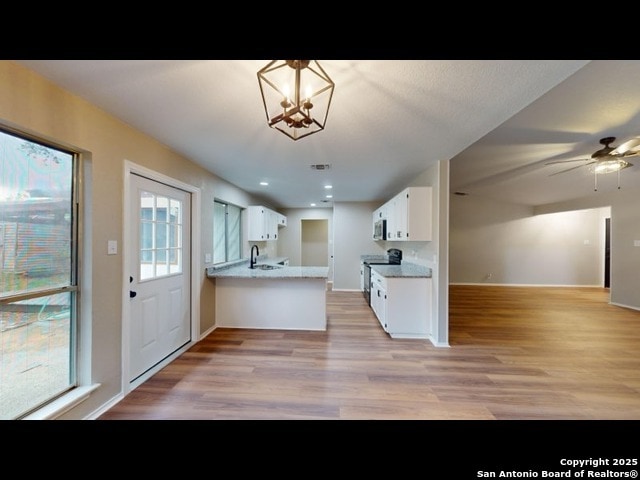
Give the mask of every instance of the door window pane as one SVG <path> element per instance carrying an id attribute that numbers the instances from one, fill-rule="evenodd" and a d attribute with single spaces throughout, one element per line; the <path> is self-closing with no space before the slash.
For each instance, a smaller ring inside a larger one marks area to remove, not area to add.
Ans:
<path id="1" fill-rule="evenodd" d="M 140 280 L 147 280 L 163 276 L 182 272 L 182 247 L 181 243 L 182 223 L 182 201 L 161 195 L 156 195 L 149 192 L 140 191 Z"/>

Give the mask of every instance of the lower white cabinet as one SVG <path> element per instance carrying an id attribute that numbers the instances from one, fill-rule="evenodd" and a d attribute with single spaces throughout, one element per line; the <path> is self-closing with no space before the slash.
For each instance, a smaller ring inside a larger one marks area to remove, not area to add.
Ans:
<path id="1" fill-rule="evenodd" d="M 432 300 L 431 287 L 431 278 L 417 277 L 384 277 L 372 269 L 371 282 L 371 306 L 383 329 L 393 338 L 429 338 L 431 334 L 431 323 L 430 312 Z"/>
<path id="2" fill-rule="evenodd" d="M 387 321 L 387 299 L 386 284 L 383 277 L 372 271 L 370 291 L 371 297 L 371 307 L 376 315 L 383 329 L 387 332 L 389 331 Z"/>

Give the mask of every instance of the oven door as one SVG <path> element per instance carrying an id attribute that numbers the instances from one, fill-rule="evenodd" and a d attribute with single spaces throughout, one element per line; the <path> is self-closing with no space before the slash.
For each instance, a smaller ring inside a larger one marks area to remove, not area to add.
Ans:
<path id="1" fill-rule="evenodd" d="M 370 264 L 364 263 L 363 268 L 363 286 L 364 284 L 363 293 L 366 301 L 369 306 L 370 302 L 371 278 L 371 269 Z"/>

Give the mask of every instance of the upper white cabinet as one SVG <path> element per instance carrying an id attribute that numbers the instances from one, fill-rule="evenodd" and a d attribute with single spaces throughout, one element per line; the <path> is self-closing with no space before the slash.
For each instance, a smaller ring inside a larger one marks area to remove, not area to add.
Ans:
<path id="1" fill-rule="evenodd" d="M 387 219 L 387 204 L 386 204 L 376 209 L 373 213 L 373 221 L 374 223 L 379 220 Z"/>
<path id="2" fill-rule="evenodd" d="M 432 241 L 432 187 L 428 186 L 419 187 L 409 187 L 400 192 L 385 204 L 374 212 L 374 219 L 377 212 L 385 212 L 387 221 L 387 239 L 391 241 Z"/>
<path id="3" fill-rule="evenodd" d="M 286 226 L 286 217 L 277 212 L 263 206 L 250 206 L 247 208 L 248 214 L 248 241 L 268 241 L 277 240 L 278 236 L 278 226 Z"/>

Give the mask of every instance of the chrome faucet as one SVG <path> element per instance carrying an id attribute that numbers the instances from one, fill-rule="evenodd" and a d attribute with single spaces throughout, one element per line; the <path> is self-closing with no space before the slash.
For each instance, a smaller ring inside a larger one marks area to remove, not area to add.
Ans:
<path id="1" fill-rule="evenodd" d="M 251 249 L 251 253 L 250 268 L 253 269 L 255 268 L 255 264 L 257 263 L 257 258 L 259 255 L 259 249 L 257 245 L 253 245 Z M 255 248 L 256 255 L 254 258 L 254 250 Z"/>

